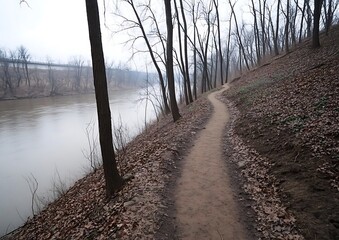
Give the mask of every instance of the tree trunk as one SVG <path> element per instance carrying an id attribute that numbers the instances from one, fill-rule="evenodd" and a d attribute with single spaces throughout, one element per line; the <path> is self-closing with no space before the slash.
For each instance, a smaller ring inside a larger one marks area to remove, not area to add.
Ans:
<path id="1" fill-rule="evenodd" d="M 276 25 L 275 37 L 274 46 L 275 55 L 278 55 L 279 54 L 278 43 L 279 26 L 279 22 L 280 6 L 280 0 L 278 0 L 277 7 Z"/>
<path id="2" fill-rule="evenodd" d="M 218 0 L 213 0 L 215 6 L 216 12 L 217 22 L 218 40 L 219 56 L 220 74 L 220 82 L 222 86 L 224 82 L 223 71 L 223 61 L 224 63 L 223 57 L 221 43 L 220 23 L 219 8 L 219 4 Z"/>
<path id="3" fill-rule="evenodd" d="M 167 66 L 166 66 L 168 82 L 168 87 L 170 98 L 171 109 L 172 115 L 174 122 L 178 120 L 181 116 L 178 108 L 176 99 L 175 90 L 174 74 L 173 69 L 173 26 L 172 21 L 171 4 L 170 0 L 164 0 L 165 6 L 166 17 L 167 35 Z"/>
<path id="4" fill-rule="evenodd" d="M 193 92 L 195 100 L 197 100 L 197 58 L 196 54 L 197 56 L 197 51 L 195 47 L 196 41 L 196 25 L 194 21 L 194 50 L 193 56 L 194 60 L 194 71 L 193 75 L 194 73 L 193 79 L 194 77 L 193 82 L 194 80 L 193 85 Z M 194 16 L 193 14 L 193 18 L 194 20 Z M 195 11 L 194 8 L 193 11 Z"/>
<path id="5" fill-rule="evenodd" d="M 227 53 L 225 54 L 227 54 L 226 58 L 227 56 L 226 63 L 226 83 L 228 83 L 229 77 L 229 70 L 230 56 L 229 51 L 230 53 L 230 46 L 231 34 L 231 30 L 232 24 L 231 26 L 232 14 L 233 14 L 231 11 L 231 15 L 229 21 L 228 37 L 227 48 Z"/>
<path id="6" fill-rule="evenodd" d="M 175 14 L 177 18 L 178 26 L 178 37 L 179 43 L 178 41 L 179 49 L 179 55 L 178 64 L 182 66 L 181 69 L 181 70 L 183 77 L 183 86 L 184 88 L 185 102 L 187 106 L 190 102 L 189 102 L 187 86 L 187 76 L 186 72 L 185 63 L 183 59 L 182 43 L 180 25 L 181 25 L 180 22 L 179 14 L 177 5 L 176 0 L 174 0 Z M 180 62 L 179 60 L 180 58 Z"/>
<path id="7" fill-rule="evenodd" d="M 321 12 L 322 0 L 314 0 L 314 24 L 313 29 L 312 44 L 314 48 L 316 48 L 320 47 L 319 32 L 319 24 Z"/>
<path id="8" fill-rule="evenodd" d="M 265 23 L 265 8 L 266 2 L 265 0 L 263 1 L 263 5 L 262 7 L 261 0 L 259 0 L 259 11 L 261 27 L 262 34 L 261 32 L 262 44 L 262 54 L 264 58 L 266 54 L 266 43 L 265 38 L 266 40 Z"/>
<path id="9" fill-rule="evenodd" d="M 312 33 L 311 34 L 312 18 L 312 13 L 310 5 L 309 0 L 305 0 L 307 3 L 307 37 L 311 37 Z"/>
<path id="10" fill-rule="evenodd" d="M 299 43 L 301 43 L 302 39 L 303 25 L 304 19 L 306 8 L 306 0 L 305 0 L 303 6 L 301 20 L 300 24 L 299 37 Z"/>
<path id="11" fill-rule="evenodd" d="M 187 85 L 187 89 L 189 101 L 191 103 L 193 102 L 193 98 L 191 89 L 191 85 L 189 73 L 188 53 L 188 46 L 187 39 L 188 41 L 187 27 L 187 23 L 184 11 L 183 2 L 184 1 L 180 0 L 181 12 L 183 21 L 184 39 L 184 51 L 185 65 L 186 81 Z"/>
<path id="12" fill-rule="evenodd" d="M 106 195 L 108 198 L 113 195 L 114 192 L 122 187 L 124 181 L 119 174 L 116 163 L 113 146 L 112 135 L 111 116 L 108 97 L 104 58 L 102 46 L 99 15 L 97 0 L 86 0 L 86 7 L 90 42 L 91 48 L 92 61 L 94 82 L 98 117 L 99 129 L 99 135 L 104 172 L 106 188 Z"/>
<path id="13" fill-rule="evenodd" d="M 251 0 L 252 4 L 252 8 L 254 20 L 254 32 L 255 44 L 257 60 L 258 64 L 260 65 L 261 60 L 260 47 L 260 39 L 258 25 L 256 11 L 255 7 L 254 2 L 255 1 Z"/>
<path id="14" fill-rule="evenodd" d="M 287 0 L 286 18 L 285 31 L 285 41 L 286 53 L 290 52 L 289 51 L 289 30 L 290 18 L 289 20 L 290 12 L 290 0 Z"/>

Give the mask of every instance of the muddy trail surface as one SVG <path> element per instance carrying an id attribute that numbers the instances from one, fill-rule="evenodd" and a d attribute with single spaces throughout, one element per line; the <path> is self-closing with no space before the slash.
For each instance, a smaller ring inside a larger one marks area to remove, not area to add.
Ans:
<path id="1" fill-rule="evenodd" d="M 217 94 L 229 88 L 226 84 L 221 90 L 213 93 L 208 96 L 214 108 L 214 112 L 206 126 L 200 133 L 189 153 L 184 160 L 182 173 L 177 183 L 177 187 L 175 195 L 176 216 L 178 228 L 178 236 L 181 239 L 247 239 L 244 228 L 241 223 L 240 220 L 230 183 L 230 178 L 223 157 L 222 143 L 223 131 L 229 119 L 228 111 L 225 104 L 216 99 Z"/>

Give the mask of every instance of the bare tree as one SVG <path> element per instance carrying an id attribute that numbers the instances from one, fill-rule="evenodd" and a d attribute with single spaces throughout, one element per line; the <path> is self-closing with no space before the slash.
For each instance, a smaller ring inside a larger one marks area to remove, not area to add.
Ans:
<path id="1" fill-rule="evenodd" d="M 286 12 L 284 12 L 285 18 L 286 19 L 285 26 L 285 45 L 286 53 L 290 52 L 289 51 L 289 33 L 290 17 L 290 0 L 287 0 L 286 7 Z"/>
<path id="2" fill-rule="evenodd" d="M 313 15 L 310 4 L 310 0 L 305 0 L 307 3 L 307 34 L 306 32 L 307 36 L 306 34 L 307 37 L 311 37 L 312 33 L 311 27 L 312 29 L 312 23 Z"/>
<path id="3" fill-rule="evenodd" d="M 175 90 L 174 74 L 173 69 L 173 27 L 172 20 L 171 5 L 171 1 L 169 0 L 164 0 L 165 6 L 166 17 L 167 35 L 167 66 L 166 66 L 168 82 L 168 87 L 170 98 L 171 109 L 172 115 L 174 122 L 178 120 L 181 116 L 178 108 L 176 99 Z"/>
<path id="4" fill-rule="evenodd" d="M 265 21 L 265 13 L 266 7 L 265 9 L 266 1 L 267 0 L 263 0 L 263 3 L 259 0 L 259 11 L 261 30 L 261 37 L 262 53 L 264 57 L 266 54 L 266 38 Z"/>
<path id="5" fill-rule="evenodd" d="M 232 17 L 233 13 L 232 11 L 229 19 L 228 37 L 227 45 L 226 56 L 226 83 L 228 83 L 229 77 L 229 71 L 230 55 L 230 47 L 231 37 L 232 21 Z"/>
<path id="6" fill-rule="evenodd" d="M 321 11 L 322 4 L 323 0 L 314 0 L 314 21 L 313 28 L 312 45 L 315 49 L 316 48 L 320 47 L 319 32 L 319 26 Z"/>
<path id="7" fill-rule="evenodd" d="M 303 6 L 301 10 L 302 13 L 301 18 L 300 24 L 299 35 L 299 41 L 298 39 L 299 43 L 300 43 L 302 39 L 303 29 L 304 19 L 306 14 L 304 13 L 306 13 L 306 9 L 308 0 L 304 0 Z M 296 4 L 297 6 L 299 5 L 297 4 Z"/>
<path id="8" fill-rule="evenodd" d="M 28 54 L 28 49 L 22 45 L 18 47 L 17 52 L 20 60 L 25 74 L 24 75 L 26 79 L 26 85 L 31 86 L 30 79 L 28 68 L 28 62 L 30 59 L 31 58 L 29 52 Z"/>
<path id="9" fill-rule="evenodd" d="M 46 62 L 47 62 L 48 72 L 48 80 L 50 84 L 51 88 L 50 91 L 50 95 L 52 96 L 56 94 L 56 85 L 55 76 L 52 66 L 53 62 L 51 58 L 47 57 Z"/>
<path id="10" fill-rule="evenodd" d="M 188 35 L 187 31 L 188 31 L 186 18 L 184 10 L 183 1 L 184 0 L 180 0 L 181 15 L 182 17 L 183 23 L 184 39 L 184 50 L 185 68 L 185 79 L 187 87 L 188 99 L 190 103 L 193 102 L 193 98 L 191 88 L 190 78 L 189 73 L 188 52 Z"/>
<path id="11" fill-rule="evenodd" d="M 127 18 L 120 15 L 118 15 L 124 19 L 123 24 L 128 25 L 127 29 L 139 28 L 142 34 L 141 38 L 143 38 L 147 47 L 148 52 L 150 55 L 153 64 L 157 71 L 161 88 L 163 100 L 164 110 L 166 114 L 170 112 L 170 107 L 169 109 L 167 98 L 164 79 L 159 65 L 156 58 L 156 53 L 153 51 L 152 46 L 148 38 L 148 34 L 147 34 L 143 24 L 143 19 L 141 19 L 133 0 L 123 0 L 123 2 L 127 3 L 132 9 L 133 13 L 136 17 L 136 21 Z M 139 36 L 132 40 L 134 41 L 140 38 Z M 155 17 L 154 20 L 156 20 Z"/>
<path id="12" fill-rule="evenodd" d="M 193 48 L 193 66 L 194 70 L 193 75 L 193 93 L 196 100 L 197 98 L 197 50 L 196 45 L 197 27 L 197 14 L 195 14 L 196 9 L 195 5 L 195 1 L 193 1 L 191 5 L 191 10 L 193 26 L 193 35 L 194 33 L 193 40 L 193 44 L 192 42 Z M 198 3 L 197 10 L 198 12 L 199 5 Z"/>
<path id="13" fill-rule="evenodd" d="M 70 62 L 69 64 L 71 65 L 74 70 L 74 78 L 73 89 L 79 92 L 81 87 L 81 81 L 84 64 L 84 61 L 82 57 L 80 56 L 74 56 Z"/>
<path id="14" fill-rule="evenodd" d="M 218 49 L 219 57 L 220 75 L 220 82 L 222 86 L 224 82 L 223 71 L 223 66 L 224 62 L 223 57 L 221 43 L 221 37 L 220 28 L 221 28 L 220 24 L 219 6 L 219 1 L 217 0 L 213 0 L 214 6 L 215 6 L 216 16 L 217 25 L 218 39 Z"/>
<path id="15" fill-rule="evenodd" d="M 235 23 L 236 27 L 235 25 L 238 40 L 239 46 L 240 49 L 242 54 L 243 54 L 244 60 L 248 71 L 250 69 L 249 66 L 248 61 L 246 56 L 244 47 L 242 42 L 241 35 L 239 29 L 236 15 L 234 9 L 234 4 L 231 3 L 231 0 L 229 0 L 229 4 L 231 8 L 233 16 L 234 16 Z M 241 63 L 241 62 L 242 61 L 238 62 Z M 240 54 L 239 57 L 240 59 Z"/>
<path id="16" fill-rule="evenodd" d="M 201 93 L 206 92 L 206 91 L 211 89 L 212 87 L 208 72 L 208 50 L 210 37 L 211 29 L 211 18 L 212 8 L 212 4 L 211 1 L 208 7 L 202 5 L 203 12 L 202 13 L 207 26 L 206 33 L 204 39 L 202 39 L 202 37 L 197 28 L 197 32 L 198 42 L 199 44 L 201 53 L 198 52 L 203 68 L 202 71 L 201 92 Z"/>
<path id="17" fill-rule="evenodd" d="M 252 11 L 254 23 L 253 22 L 254 27 L 255 43 L 256 52 L 258 64 L 260 64 L 261 59 L 260 42 L 260 37 L 258 25 L 257 14 L 257 9 L 256 11 L 254 0 L 251 0 L 252 6 Z"/>
<path id="18" fill-rule="evenodd" d="M 99 136 L 104 172 L 106 187 L 106 195 L 108 198 L 113 195 L 114 192 L 122 187 L 124 182 L 118 171 L 113 147 L 112 134 L 111 114 L 109 105 L 107 87 L 107 83 L 105 69 L 105 64 L 102 46 L 99 13 L 97 0 L 86 0 L 86 8 L 90 42 L 91 48 L 92 61 L 94 82 L 99 126 Z"/>
<path id="19" fill-rule="evenodd" d="M 189 104 L 187 84 L 187 77 L 185 63 L 183 57 L 182 43 L 180 23 L 180 19 L 178 11 L 178 7 L 176 1 L 177 0 L 174 0 L 174 6 L 176 18 L 177 18 L 178 26 L 177 31 L 178 29 L 178 37 L 179 53 L 178 62 L 177 60 L 180 69 L 182 73 L 184 81 L 183 83 L 185 100 L 186 105 L 188 105 Z"/>
<path id="20" fill-rule="evenodd" d="M 327 35 L 328 33 L 328 32 L 333 22 L 334 14 L 338 6 L 339 2 L 338 0 L 335 0 L 335 3 L 334 0 L 324 0 L 323 6 L 324 10 L 324 19 L 325 31 Z"/>
<path id="21" fill-rule="evenodd" d="M 13 81 L 14 84 L 14 79 L 16 79 L 16 87 L 19 87 L 21 83 L 22 77 L 21 69 L 20 64 L 20 60 L 18 55 L 17 50 L 11 50 L 10 53 L 10 61 L 12 64 L 12 68 L 15 74 Z"/>
<path id="22" fill-rule="evenodd" d="M 2 69 L 2 71 L 0 74 L 0 79 L 2 79 L 2 88 L 4 92 L 5 96 L 9 91 L 10 96 L 13 96 L 13 88 L 11 80 L 10 67 L 9 59 L 8 59 L 6 50 L 4 50 L 0 49 L 0 69 Z"/>

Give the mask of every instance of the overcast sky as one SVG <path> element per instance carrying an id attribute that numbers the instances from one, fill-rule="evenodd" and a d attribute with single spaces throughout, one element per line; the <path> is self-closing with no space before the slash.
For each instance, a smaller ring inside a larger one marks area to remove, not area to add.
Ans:
<path id="1" fill-rule="evenodd" d="M 27 48 L 33 60 L 40 61 L 46 61 L 47 57 L 51 59 L 55 62 L 67 63 L 75 56 L 82 56 L 85 60 L 90 60 L 90 48 L 86 15 L 85 0 L 26 0 L 29 6 L 24 3 L 20 4 L 20 0 L 0 0 L 0 47 L 9 50 L 13 50 L 22 45 Z M 112 37 L 112 31 L 107 29 L 103 24 L 110 25 L 111 29 L 117 29 L 117 25 L 113 26 L 112 23 L 117 23 L 116 18 L 112 22 L 112 6 L 107 6 L 106 21 L 104 21 L 103 10 L 103 4 L 104 0 L 98 0 L 99 6 L 101 13 L 101 27 L 105 56 L 107 62 L 114 61 L 116 66 L 119 62 L 126 63 L 132 55 L 132 50 L 122 44 L 125 41 L 130 38 L 126 33 L 117 34 Z M 132 68 L 142 68 L 149 63 L 149 59 L 144 58 L 149 55 L 138 54 L 133 61 L 126 65 Z M 229 18 L 228 7 L 223 0 L 220 4 L 222 24 L 222 36 L 227 33 L 226 28 L 228 25 L 225 20 Z M 157 0 L 152 2 L 158 15 L 162 20 L 157 20 L 164 22 L 163 3 Z M 127 17 L 134 17 L 129 7 L 119 1 L 118 10 Z M 245 17 L 244 2 L 239 3 L 241 16 L 240 14 L 238 21 Z M 139 39 L 135 47 L 140 50 L 144 50 L 145 46 L 143 41 Z M 109 4 L 115 1 L 111 0 L 105 3 Z"/>
<path id="2" fill-rule="evenodd" d="M 47 56 L 51 58 L 56 62 L 68 62 L 74 56 L 82 56 L 86 59 L 90 60 L 90 51 L 85 4 L 85 0 L 27 0 L 29 7 L 24 3 L 20 5 L 20 0 L 0 0 L 0 48 L 4 48 L 8 50 L 13 50 L 22 45 L 26 47 L 34 60 L 45 61 Z M 115 62 L 123 61 L 127 61 L 128 57 L 124 51 L 123 46 L 119 43 L 119 39 L 112 40 L 111 33 L 106 28 L 102 27 L 103 40 L 105 55 L 112 60 L 114 58 Z M 97 2 L 102 3 L 102 1 Z"/>

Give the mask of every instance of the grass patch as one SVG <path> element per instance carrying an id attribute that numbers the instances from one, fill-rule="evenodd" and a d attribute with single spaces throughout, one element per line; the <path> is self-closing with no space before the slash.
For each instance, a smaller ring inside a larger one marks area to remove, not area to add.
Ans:
<path id="1" fill-rule="evenodd" d="M 305 115 L 291 115 L 281 121 L 282 124 L 288 126 L 288 128 L 292 130 L 292 132 L 296 133 L 301 131 L 304 127 L 305 123 L 309 117 Z"/>
<path id="2" fill-rule="evenodd" d="M 254 100 L 261 90 L 266 88 L 273 83 L 274 83 L 274 79 L 270 78 L 262 78 L 249 83 L 238 88 L 232 93 L 230 97 L 235 98 L 239 98 L 240 102 L 243 104 L 249 105 L 253 104 Z"/>

